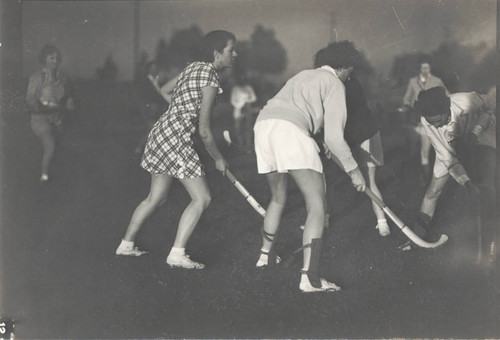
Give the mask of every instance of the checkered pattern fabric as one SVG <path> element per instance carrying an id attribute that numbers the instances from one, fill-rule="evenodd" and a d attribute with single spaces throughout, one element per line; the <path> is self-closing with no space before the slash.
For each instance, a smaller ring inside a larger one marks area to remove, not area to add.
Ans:
<path id="1" fill-rule="evenodd" d="M 203 62 L 194 62 L 186 67 L 179 76 L 172 98 L 172 103 L 169 108 L 156 123 L 150 132 L 143 156 L 141 166 L 147 171 L 153 174 L 167 174 L 180 179 L 184 179 L 200 177 L 205 175 L 201 161 L 193 146 L 192 136 L 196 131 L 198 125 L 202 96 L 202 87 L 211 86 L 218 88 L 218 94 L 222 93 L 216 69 L 211 63 Z"/>

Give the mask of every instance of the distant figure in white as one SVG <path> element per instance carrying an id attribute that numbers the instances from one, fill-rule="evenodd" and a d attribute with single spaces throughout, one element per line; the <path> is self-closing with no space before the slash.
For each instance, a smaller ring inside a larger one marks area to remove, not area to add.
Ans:
<path id="1" fill-rule="evenodd" d="M 420 115 L 414 109 L 414 104 L 417 99 L 420 92 L 436 87 L 440 87 L 444 88 L 447 95 L 449 94 L 442 80 L 431 73 L 430 57 L 424 55 L 419 62 L 420 71 L 418 75 L 410 79 L 403 100 L 403 106 L 398 109 L 398 111 L 407 115 L 407 122 L 410 126 L 410 130 L 415 131 L 407 136 L 411 139 L 410 154 L 412 156 L 420 140 L 420 154 L 421 176 L 421 181 L 422 185 L 426 185 L 430 180 L 432 171 L 431 170 L 430 161 L 431 143 L 420 121 Z"/>
<path id="2" fill-rule="evenodd" d="M 232 89 L 231 96 L 231 103 L 233 107 L 234 128 L 235 134 L 233 137 L 237 144 L 244 146 L 248 146 L 252 144 L 252 114 L 257 111 L 253 109 L 252 104 L 256 102 L 257 98 L 253 88 L 250 84 L 248 78 L 244 75 L 238 75 L 234 78 L 236 82 Z"/>

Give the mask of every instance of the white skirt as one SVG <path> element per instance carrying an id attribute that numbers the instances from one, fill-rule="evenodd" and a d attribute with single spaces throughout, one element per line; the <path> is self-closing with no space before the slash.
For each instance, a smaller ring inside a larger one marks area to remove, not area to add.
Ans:
<path id="1" fill-rule="evenodd" d="M 287 173 L 289 170 L 310 169 L 323 174 L 323 166 L 319 154 L 320 149 L 314 140 L 293 123 L 279 119 L 269 119 L 256 122 L 254 127 L 255 137 L 255 149 L 257 160 L 258 173 L 263 174 L 273 172 Z"/>

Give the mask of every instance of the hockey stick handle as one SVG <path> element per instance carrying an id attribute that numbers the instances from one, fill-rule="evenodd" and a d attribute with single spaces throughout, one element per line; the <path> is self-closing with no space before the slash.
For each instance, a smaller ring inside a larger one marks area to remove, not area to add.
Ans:
<path id="1" fill-rule="evenodd" d="M 367 187 L 364 192 L 369 196 L 369 198 L 377 204 L 384 212 L 408 238 L 418 246 L 424 248 L 435 248 L 443 244 L 448 240 L 448 236 L 444 234 L 440 236 L 439 240 L 433 243 L 432 242 L 428 242 L 422 239 L 409 228 L 394 212 L 388 208 L 384 202 Z"/>
<path id="2" fill-rule="evenodd" d="M 225 169 L 225 175 L 232 183 L 236 188 L 243 196 L 252 207 L 263 217 L 265 217 L 266 213 L 266 211 L 256 200 L 248 191 L 236 178 L 229 169 Z M 207 151 L 211 158 L 215 160 L 215 159 L 211 152 L 206 148 Z"/>

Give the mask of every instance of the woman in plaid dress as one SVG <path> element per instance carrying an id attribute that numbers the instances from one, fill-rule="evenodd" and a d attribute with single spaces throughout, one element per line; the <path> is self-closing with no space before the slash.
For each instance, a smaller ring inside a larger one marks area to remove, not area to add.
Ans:
<path id="1" fill-rule="evenodd" d="M 231 67 L 237 54 L 234 49 L 235 37 L 231 32 L 218 30 L 208 33 L 204 38 L 200 60 L 189 64 L 177 78 L 170 100 L 170 106 L 167 112 L 162 115 L 150 132 L 143 156 L 141 166 L 152 174 L 150 193 L 135 210 L 123 239 L 116 251 L 117 255 L 139 256 L 145 253 L 134 246 L 135 237 L 143 224 L 156 209 L 165 203 L 171 185 L 174 178 L 178 179 L 190 195 L 191 201 L 181 216 L 175 241 L 166 262 L 169 266 L 190 269 L 203 269 L 205 265 L 192 260 L 185 253 L 185 246 L 203 212 L 209 205 L 211 197 L 201 161 L 193 146 L 192 138 L 197 129 L 208 152 L 214 157 L 216 169 L 224 175 L 228 164 L 217 147 L 210 128 L 210 118 L 217 95 L 221 93 L 217 72 L 225 68 Z"/>

